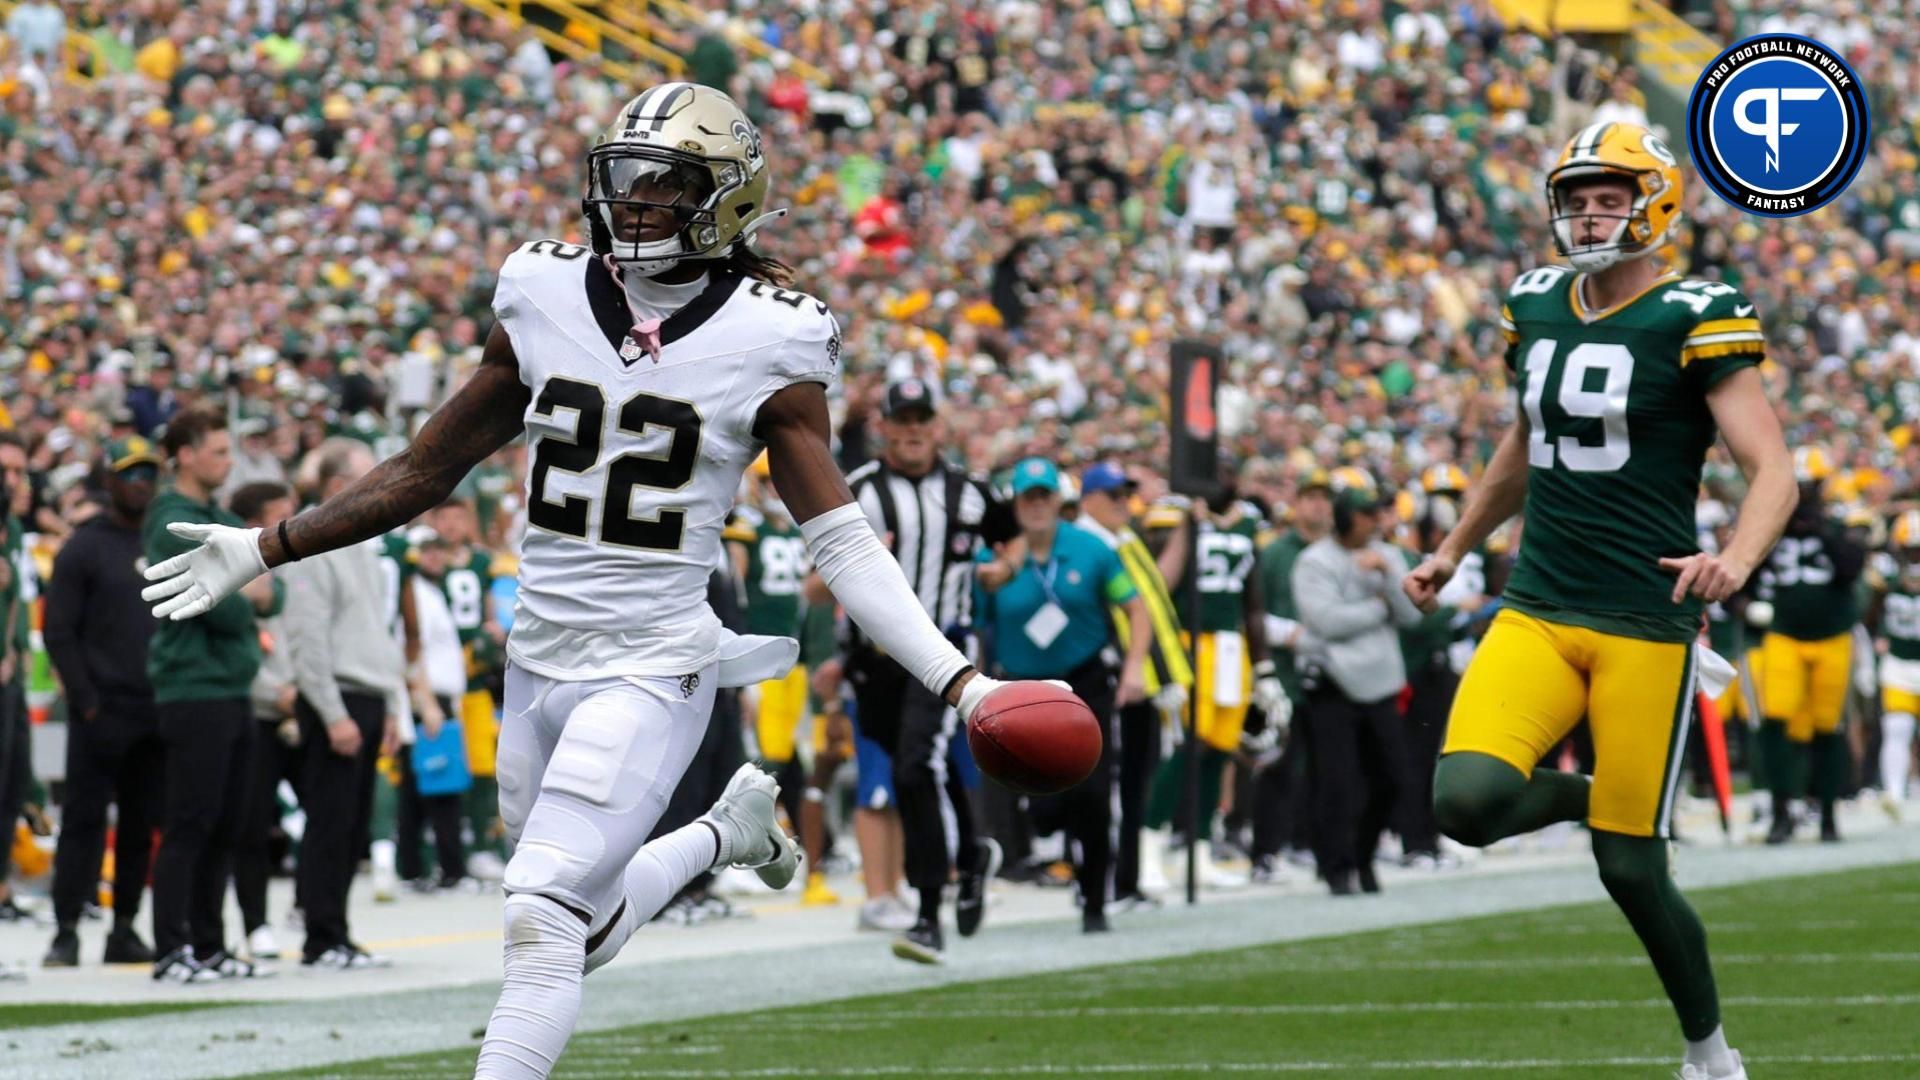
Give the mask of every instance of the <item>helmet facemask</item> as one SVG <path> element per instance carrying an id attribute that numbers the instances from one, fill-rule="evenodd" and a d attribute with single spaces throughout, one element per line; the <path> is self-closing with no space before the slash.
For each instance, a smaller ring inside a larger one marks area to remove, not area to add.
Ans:
<path id="1" fill-rule="evenodd" d="M 718 257 L 713 250 L 719 236 L 716 208 L 726 194 L 745 183 L 744 171 L 734 162 L 671 149 L 623 142 L 600 146 L 589 153 L 587 194 L 582 206 L 592 229 L 605 232 L 605 250 L 620 267 L 648 276 L 661 274 L 687 260 Z"/>
<path id="2" fill-rule="evenodd" d="M 1664 191 L 1665 183 L 1657 173 L 1628 171 L 1604 166 L 1578 165 L 1558 169 L 1549 178 L 1547 190 L 1553 236 L 1557 251 L 1581 272 L 1594 272 L 1649 255 L 1655 248 L 1648 206 Z M 1565 206 L 1567 188 L 1592 184 L 1597 180 L 1624 181 L 1634 194 L 1625 214 L 1570 210 Z M 1582 219 L 1612 220 L 1613 226 L 1598 243 L 1575 244 L 1575 227 Z"/>

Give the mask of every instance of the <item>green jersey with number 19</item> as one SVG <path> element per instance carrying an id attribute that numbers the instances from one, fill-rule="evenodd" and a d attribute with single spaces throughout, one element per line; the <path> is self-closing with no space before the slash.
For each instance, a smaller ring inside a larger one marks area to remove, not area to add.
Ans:
<path id="1" fill-rule="evenodd" d="M 1764 360 L 1764 338 L 1752 304 L 1732 285 L 1662 276 L 1646 290 L 1603 312 L 1587 311 L 1580 294 L 1583 275 L 1563 267 L 1542 267 L 1516 278 L 1502 311 L 1507 367 L 1514 377 L 1529 435 L 1525 525 L 1519 557 L 1504 596 L 1513 608 L 1541 618 L 1646 640 L 1686 642 L 1697 636 L 1703 604 L 1693 596 L 1676 605 L 1670 600 L 1675 577 L 1657 564 L 1662 557 L 1683 557 L 1698 552 L 1694 510 L 1705 456 L 1718 433 L 1705 396 L 1721 379 Z"/>

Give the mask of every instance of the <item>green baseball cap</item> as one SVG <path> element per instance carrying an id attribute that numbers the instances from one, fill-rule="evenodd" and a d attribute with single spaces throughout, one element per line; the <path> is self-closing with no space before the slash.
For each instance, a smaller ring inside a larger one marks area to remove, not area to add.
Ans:
<path id="1" fill-rule="evenodd" d="M 107 459 L 111 469 L 118 472 L 140 464 L 150 464 L 158 468 L 164 463 L 150 440 L 138 435 L 112 441 L 108 447 Z"/>

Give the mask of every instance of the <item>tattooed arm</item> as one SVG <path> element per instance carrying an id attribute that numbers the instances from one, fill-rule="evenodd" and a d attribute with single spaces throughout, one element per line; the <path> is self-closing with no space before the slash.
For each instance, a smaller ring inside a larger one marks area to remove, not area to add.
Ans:
<path id="1" fill-rule="evenodd" d="M 444 501 L 469 471 L 521 432 L 531 392 L 519 379 L 517 360 L 505 329 L 496 324 L 488 337 L 480 366 L 466 384 L 434 412 L 411 445 L 329 500 L 287 521 L 286 533 L 294 551 L 303 558 L 345 547 L 398 528 Z M 259 542 L 262 557 L 269 568 L 290 561 L 277 529 L 262 532 Z"/>

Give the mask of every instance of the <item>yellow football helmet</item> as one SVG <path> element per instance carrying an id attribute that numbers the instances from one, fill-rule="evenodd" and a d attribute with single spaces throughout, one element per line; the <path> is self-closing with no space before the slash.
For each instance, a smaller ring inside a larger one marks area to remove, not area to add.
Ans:
<path id="1" fill-rule="evenodd" d="M 1459 467 L 1451 463 L 1440 463 L 1428 467 L 1421 475 L 1421 487 L 1428 495 L 1446 492 L 1465 492 L 1469 483 L 1466 473 Z"/>
<path id="2" fill-rule="evenodd" d="M 1330 487 L 1336 495 L 1351 491 L 1363 492 L 1377 497 L 1377 486 L 1375 480 L 1365 469 L 1355 466 L 1343 466 L 1333 470 L 1329 476 Z"/>
<path id="3" fill-rule="evenodd" d="M 1891 546 L 1897 549 L 1920 549 L 1920 510 L 1907 510 L 1895 517 L 1891 529 Z"/>
<path id="4" fill-rule="evenodd" d="M 684 81 L 655 86 L 630 99 L 589 148 L 587 191 L 582 203 L 593 251 L 644 275 L 657 275 L 684 261 L 725 258 L 737 243 L 749 243 L 754 230 L 786 212 L 768 212 L 770 174 L 758 129 L 728 95 L 708 87 Z M 641 241 L 636 219 L 649 210 L 671 213 L 675 231 L 659 239 Z M 623 223 L 635 239 L 622 237 Z M 636 190 L 652 198 L 635 198 Z"/>
<path id="5" fill-rule="evenodd" d="M 1662 247 L 1681 215 L 1683 200 L 1682 176 L 1675 156 L 1656 135 L 1638 124 L 1602 122 L 1585 127 L 1570 140 L 1547 178 L 1546 189 L 1555 248 L 1579 271 L 1598 271 L 1624 261 L 1645 257 Z M 1628 215 L 1620 217 L 1605 241 L 1584 245 L 1574 244 L 1574 226 L 1577 219 L 1606 216 L 1585 212 L 1574 214 L 1563 205 L 1567 189 L 1581 182 L 1606 178 L 1626 179 L 1635 189 Z"/>
<path id="6" fill-rule="evenodd" d="M 1825 449 L 1817 446 L 1800 446 L 1794 450 L 1793 455 L 1795 480 L 1800 482 L 1815 481 L 1824 481 L 1830 477 L 1834 471 L 1830 458 Z"/>

